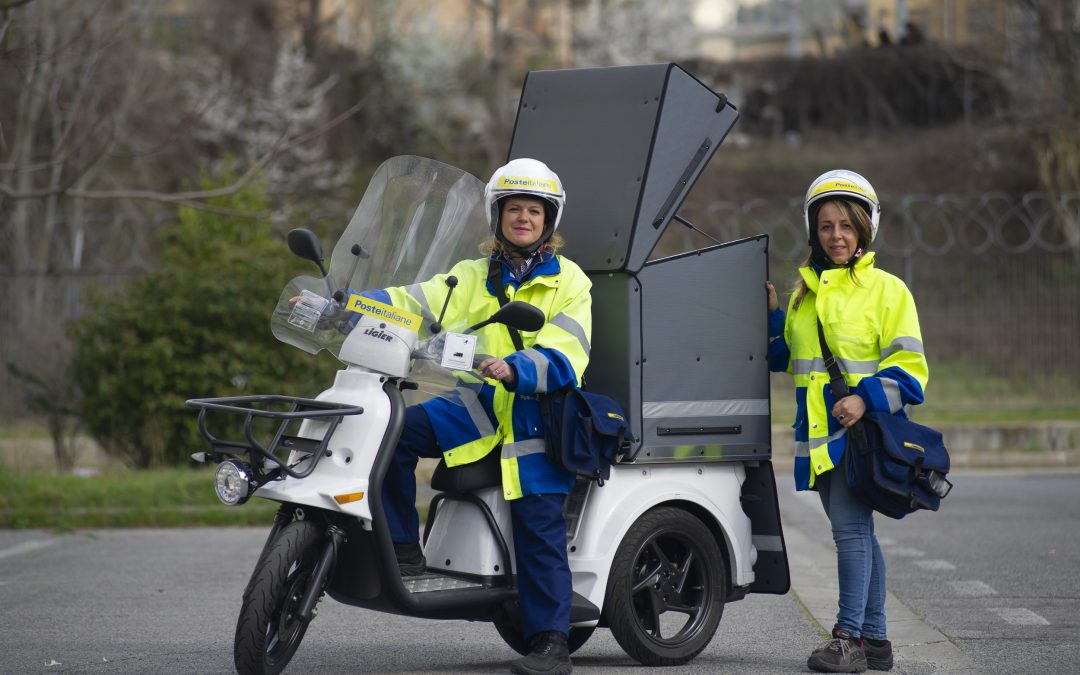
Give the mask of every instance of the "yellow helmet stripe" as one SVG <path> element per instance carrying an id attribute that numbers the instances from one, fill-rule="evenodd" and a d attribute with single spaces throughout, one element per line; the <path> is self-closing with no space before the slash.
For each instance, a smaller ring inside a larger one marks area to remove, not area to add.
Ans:
<path id="1" fill-rule="evenodd" d="M 501 176 L 495 187 L 496 190 L 517 189 L 539 190 L 554 193 L 559 193 L 559 187 L 556 181 L 525 176 Z"/>
<path id="2" fill-rule="evenodd" d="M 871 200 L 876 204 L 878 201 L 875 194 L 852 182 L 840 179 L 825 182 L 813 188 L 807 199 L 809 201 L 824 193 L 831 192 L 845 192 L 857 194 Z"/>

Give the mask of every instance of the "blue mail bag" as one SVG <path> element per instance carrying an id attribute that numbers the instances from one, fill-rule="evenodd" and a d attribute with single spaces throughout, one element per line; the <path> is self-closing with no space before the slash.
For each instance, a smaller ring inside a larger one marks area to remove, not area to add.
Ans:
<path id="1" fill-rule="evenodd" d="M 863 434 L 849 430 L 847 444 L 841 466 L 848 483 L 855 495 L 883 515 L 898 519 L 918 510 L 936 511 L 952 487 L 946 476 L 950 468 L 950 459 L 941 433 L 933 429 L 885 412 L 869 412 L 854 429 L 862 428 Z"/>
<path id="2" fill-rule="evenodd" d="M 603 485 L 629 431 L 626 419 L 618 403 L 612 398 L 573 387 L 542 396 L 542 408 L 546 430 L 546 450 L 549 461 L 580 476 L 592 479 Z"/>

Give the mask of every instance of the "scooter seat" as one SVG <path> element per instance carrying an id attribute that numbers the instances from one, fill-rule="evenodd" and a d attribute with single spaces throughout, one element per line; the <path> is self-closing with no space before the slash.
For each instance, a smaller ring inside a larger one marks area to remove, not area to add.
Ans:
<path id="1" fill-rule="evenodd" d="M 431 488 L 439 492 L 464 492 L 501 485 L 501 444 L 477 462 L 451 467 L 446 466 L 445 461 L 441 460 L 434 471 L 431 480 Z"/>

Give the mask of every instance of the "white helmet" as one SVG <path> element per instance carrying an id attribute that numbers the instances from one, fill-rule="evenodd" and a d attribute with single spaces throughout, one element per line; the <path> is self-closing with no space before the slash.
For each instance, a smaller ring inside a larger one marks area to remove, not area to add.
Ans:
<path id="1" fill-rule="evenodd" d="M 494 172 L 485 189 L 488 223 L 493 233 L 498 235 L 500 200 L 511 195 L 521 195 L 542 199 L 551 205 L 551 209 L 545 209 L 545 239 L 558 228 L 566 198 L 560 178 L 541 161 L 528 158 L 519 158 L 511 161 Z"/>
<path id="2" fill-rule="evenodd" d="M 829 171 L 821 175 L 811 183 L 805 197 L 803 213 L 807 236 L 809 241 L 811 234 L 810 211 L 812 204 L 831 199 L 849 199 L 863 203 L 871 220 L 870 244 L 875 239 L 880 217 L 881 207 L 875 192 L 869 181 L 859 174 L 849 170 L 840 169 Z"/>

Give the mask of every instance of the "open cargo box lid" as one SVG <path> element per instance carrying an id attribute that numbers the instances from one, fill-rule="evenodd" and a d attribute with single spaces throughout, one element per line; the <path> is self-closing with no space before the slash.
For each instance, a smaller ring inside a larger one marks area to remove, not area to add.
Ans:
<path id="1" fill-rule="evenodd" d="M 559 230 L 568 242 L 562 252 L 580 265 L 594 282 L 592 351 L 586 377 L 589 389 L 615 397 L 629 415 L 636 441 L 637 461 L 688 461 L 766 459 L 770 458 L 769 391 L 765 282 L 767 275 L 767 237 L 762 236 L 648 262 L 650 253 L 739 115 L 730 103 L 675 64 L 530 72 L 523 87 L 509 158 L 534 157 L 547 163 L 564 181 L 568 201 Z"/>
<path id="2" fill-rule="evenodd" d="M 674 63 L 652 65 L 529 72 L 524 84 L 508 158 L 532 157 L 542 160 L 558 173 L 566 187 L 568 201 L 560 229 L 570 234 L 566 253 L 588 272 L 624 270 L 634 272 L 641 269 L 657 241 L 739 115 L 725 97 L 714 92 Z"/>

